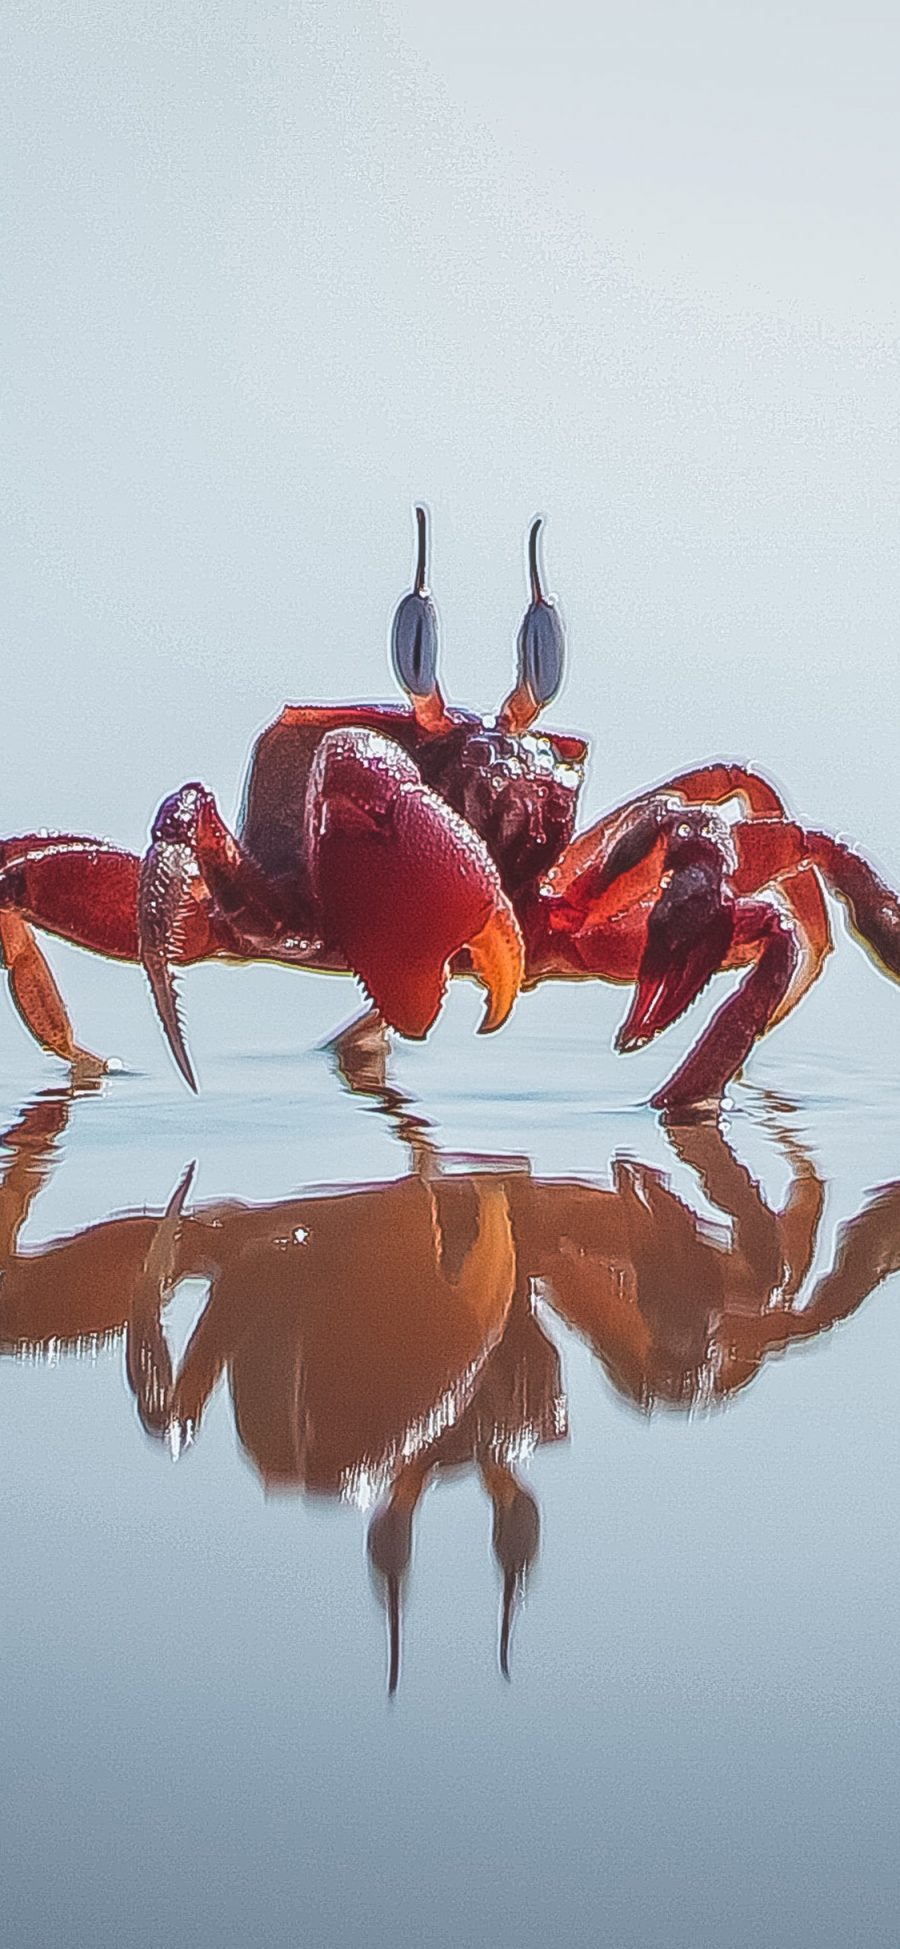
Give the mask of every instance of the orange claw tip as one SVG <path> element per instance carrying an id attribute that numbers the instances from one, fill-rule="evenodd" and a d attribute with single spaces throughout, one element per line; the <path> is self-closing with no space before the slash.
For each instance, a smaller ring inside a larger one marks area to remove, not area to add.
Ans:
<path id="1" fill-rule="evenodd" d="M 478 1033 L 492 1033 L 501 1027 L 508 1017 L 521 987 L 524 974 L 524 942 L 513 910 L 505 895 L 500 895 L 484 926 L 468 943 L 473 970 L 488 992 L 487 1005 Z"/>

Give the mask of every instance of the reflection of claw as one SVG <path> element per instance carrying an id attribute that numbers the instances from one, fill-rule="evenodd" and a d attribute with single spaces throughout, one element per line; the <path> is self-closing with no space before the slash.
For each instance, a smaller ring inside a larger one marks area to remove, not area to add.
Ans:
<path id="1" fill-rule="evenodd" d="M 174 1254 L 185 1203 L 196 1172 L 196 1158 L 188 1164 L 171 1195 L 155 1237 L 148 1260 L 158 1251 L 166 1254 L 166 1265 L 164 1285 L 161 1290 L 168 1286 L 172 1279 Z"/>
<path id="2" fill-rule="evenodd" d="M 184 1205 L 196 1171 L 196 1160 L 192 1160 L 184 1170 L 171 1196 L 157 1227 L 144 1261 L 145 1284 L 143 1297 L 152 1295 L 155 1301 L 163 1299 L 171 1284 L 175 1265 L 175 1253 Z"/>
<path id="3" fill-rule="evenodd" d="M 184 1429 L 174 1430 L 171 1413 L 173 1376 L 171 1361 L 159 1313 L 173 1285 L 177 1268 L 177 1247 L 185 1202 L 197 1167 L 194 1160 L 184 1170 L 153 1233 L 135 1289 L 130 1321 L 126 1333 L 126 1362 L 139 1417 L 146 1432 L 155 1439 L 168 1439 L 175 1455 L 191 1438 Z"/>

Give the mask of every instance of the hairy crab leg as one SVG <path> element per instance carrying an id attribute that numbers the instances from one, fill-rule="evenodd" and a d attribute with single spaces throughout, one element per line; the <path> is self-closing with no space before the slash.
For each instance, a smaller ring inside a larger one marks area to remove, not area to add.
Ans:
<path id="1" fill-rule="evenodd" d="M 174 973 L 175 966 L 200 958 L 194 950 L 198 933 L 204 926 L 209 933 L 209 908 L 215 905 L 215 950 L 251 957 L 258 948 L 270 949 L 287 930 L 273 887 L 225 827 L 211 794 L 199 783 L 189 783 L 163 802 L 152 827 L 150 847 L 141 863 L 137 896 L 139 951 L 170 1051 L 185 1081 L 193 1091 L 198 1087 L 183 1034 Z"/>
<path id="2" fill-rule="evenodd" d="M 451 965 L 467 963 L 489 992 L 482 1028 L 490 1032 L 506 1020 L 522 982 L 525 952 L 516 918 L 488 851 L 472 827 L 424 784 L 413 761 L 393 741 L 368 730 L 331 731 L 321 741 L 311 771 L 307 796 L 307 846 L 313 893 L 323 940 L 334 946 L 361 981 L 388 1024 L 408 1037 L 424 1037 L 439 1011 Z"/>

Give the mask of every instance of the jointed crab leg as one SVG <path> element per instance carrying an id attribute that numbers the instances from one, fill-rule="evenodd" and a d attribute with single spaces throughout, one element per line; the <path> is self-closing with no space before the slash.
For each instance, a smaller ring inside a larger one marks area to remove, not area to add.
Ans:
<path id="1" fill-rule="evenodd" d="M 76 1042 L 67 1010 L 50 968 L 36 941 L 31 927 L 17 912 L 0 913 L 0 965 L 6 966 L 11 996 L 22 1021 L 43 1048 L 70 1064 L 76 1071 L 102 1073 L 105 1063 Z"/>
<path id="2" fill-rule="evenodd" d="M 754 819 L 774 820 L 788 816 L 776 790 L 762 775 L 748 767 L 718 761 L 711 765 L 693 768 L 616 807 L 575 838 L 546 877 L 548 889 L 555 897 L 568 893 L 574 880 L 606 855 L 625 825 L 656 801 L 676 801 L 687 806 L 721 806 L 732 800 L 739 800 Z"/>
<path id="3" fill-rule="evenodd" d="M 77 1068 L 103 1068 L 102 1060 L 79 1047 L 53 975 L 32 934 L 36 927 L 111 958 L 139 962 L 138 892 L 141 863 L 134 855 L 80 835 L 62 834 L 53 836 L 29 835 L 0 843 L 0 943 L 13 998 L 23 1020 L 40 1045 Z M 193 961 L 221 951 L 207 899 L 205 904 L 194 901 L 181 939 L 180 960 Z"/>
<path id="4" fill-rule="evenodd" d="M 863 857 L 844 843 L 820 832 L 806 834 L 808 856 L 821 870 L 828 884 L 844 905 L 851 930 L 869 955 L 881 969 L 895 979 L 900 981 L 900 900 Z"/>
<path id="5" fill-rule="evenodd" d="M 78 1045 L 60 991 L 33 934 L 35 924 L 80 945 L 117 958 L 137 960 L 135 901 L 138 859 L 83 836 L 30 834 L 0 843 L 0 960 L 6 966 L 11 996 L 24 1023 L 42 1047 L 82 1072 L 103 1071 L 103 1061 Z"/>
<path id="6" fill-rule="evenodd" d="M 183 1078 L 194 1091 L 198 1088 L 184 1039 L 175 984 L 174 967 L 197 957 L 191 950 L 203 926 L 209 931 L 211 906 L 215 914 L 215 946 L 212 950 L 246 957 L 277 944 L 286 933 L 285 917 L 277 908 L 277 894 L 224 826 L 211 794 L 199 783 L 190 783 L 164 801 L 152 827 L 151 844 L 140 868 L 137 904 L 140 955 L 169 1046 Z"/>

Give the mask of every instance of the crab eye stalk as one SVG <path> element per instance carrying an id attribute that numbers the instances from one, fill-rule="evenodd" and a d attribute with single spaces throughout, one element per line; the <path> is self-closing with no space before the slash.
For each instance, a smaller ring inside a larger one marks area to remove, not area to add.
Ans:
<path id="1" fill-rule="evenodd" d="M 425 508 L 418 504 L 415 509 L 417 528 L 417 551 L 414 587 L 399 603 L 394 615 L 391 634 L 391 652 L 394 671 L 401 685 L 410 697 L 418 721 L 422 728 L 432 730 L 442 728 L 447 721 L 444 703 L 437 680 L 438 636 L 437 611 L 426 586 L 427 568 L 427 517 Z"/>
<path id="2" fill-rule="evenodd" d="M 532 599 L 521 624 L 517 640 L 518 658 L 517 684 L 501 708 L 499 720 L 503 728 L 518 733 L 527 730 L 540 711 L 558 693 L 563 677 L 565 657 L 565 637 L 561 618 L 555 606 L 543 593 L 538 550 L 542 520 L 539 516 L 533 523 L 529 535 L 529 571 Z"/>

